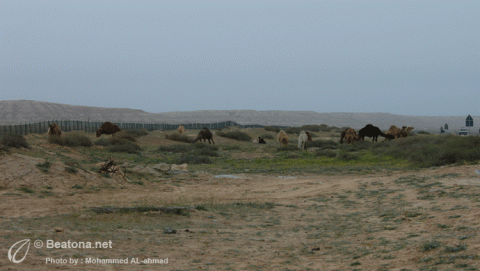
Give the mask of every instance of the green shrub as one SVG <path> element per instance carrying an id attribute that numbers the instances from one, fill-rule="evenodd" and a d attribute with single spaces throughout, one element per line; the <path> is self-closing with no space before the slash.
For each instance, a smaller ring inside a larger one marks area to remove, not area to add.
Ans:
<path id="1" fill-rule="evenodd" d="M 24 148 L 30 148 L 29 144 L 28 144 L 23 136 L 24 135 L 7 134 L 3 136 L 1 141 L 4 146 L 8 147 L 19 148 L 23 147 Z"/>
<path id="2" fill-rule="evenodd" d="M 222 150 L 239 150 L 241 149 L 239 145 L 223 145 L 222 148 Z"/>
<path id="3" fill-rule="evenodd" d="M 315 140 L 310 142 L 309 142 L 306 144 L 310 147 L 316 147 L 320 149 L 336 149 L 338 146 L 340 144 L 332 140 Z"/>
<path id="4" fill-rule="evenodd" d="M 175 144 L 177 145 L 161 146 L 158 149 L 158 151 L 166 152 L 179 153 L 185 153 L 190 151 L 193 149 L 192 145 L 191 145 Z"/>
<path id="5" fill-rule="evenodd" d="M 281 152 L 277 157 L 277 158 L 292 159 L 297 159 L 302 158 L 302 155 L 298 152 Z"/>
<path id="6" fill-rule="evenodd" d="M 121 145 L 130 144 L 134 142 L 129 139 L 122 137 L 111 137 L 113 138 L 109 138 L 108 140 L 111 146 L 112 145 Z"/>
<path id="7" fill-rule="evenodd" d="M 3 145 L 4 144 L 0 144 L 0 153 L 8 153 L 8 147 Z"/>
<path id="8" fill-rule="evenodd" d="M 123 144 L 119 144 L 110 146 L 108 149 L 109 152 L 123 152 L 128 153 L 139 154 L 141 150 L 141 147 L 134 143 L 127 141 L 126 142 L 128 143 Z"/>
<path id="9" fill-rule="evenodd" d="M 76 147 L 80 146 L 89 147 L 93 146 L 93 144 L 90 138 L 85 135 L 85 134 L 77 132 L 72 132 L 74 133 L 69 133 L 65 135 L 64 140 L 64 145 L 71 147 Z"/>
<path id="10" fill-rule="evenodd" d="M 457 245 L 453 247 L 447 246 L 445 246 L 444 250 L 445 252 L 454 253 L 465 250 L 467 249 L 467 245 L 463 244 L 459 244 L 461 245 Z"/>
<path id="11" fill-rule="evenodd" d="M 346 144 L 345 140 L 344 143 L 344 144 L 337 145 L 342 149 L 351 152 L 370 149 L 369 148 L 374 144 L 382 144 L 382 142 L 380 143 L 374 143 L 370 141 L 360 141 L 356 142 L 353 144 Z"/>
<path id="12" fill-rule="evenodd" d="M 205 143 L 200 143 L 196 144 L 182 145 L 180 144 L 176 145 L 164 146 L 160 146 L 158 150 L 158 151 L 167 152 L 180 153 L 184 155 L 191 156 L 191 155 L 202 156 L 210 156 L 215 157 L 219 156 L 217 152 L 218 148 L 217 146 L 204 144 Z"/>
<path id="13" fill-rule="evenodd" d="M 337 152 L 336 157 L 337 158 L 344 161 L 358 160 L 360 158 L 358 154 L 348 152 L 344 150 L 339 150 L 341 151 Z"/>
<path id="14" fill-rule="evenodd" d="M 339 130 L 339 128 L 334 126 L 331 127 L 325 124 L 321 124 L 320 126 L 319 124 L 318 130 L 321 131 L 328 132 L 336 130 Z"/>
<path id="15" fill-rule="evenodd" d="M 285 132 L 288 134 L 300 134 L 301 130 L 302 131 L 304 130 L 300 127 L 291 127 L 286 129 L 285 128 Z"/>
<path id="16" fill-rule="evenodd" d="M 303 125 L 301 128 L 306 131 L 319 132 L 321 131 L 321 126 L 317 125 Z"/>
<path id="17" fill-rule="evenodd" d="M 215 133 L 219 136 L 237 140 L 240 141 L 251 141 L 252 139 L 249 135 L 244 132 L 237 130 L 235 131 L 227 131 L 229 132 L 218 131 Z"/>
<path id="18" fill-rule="evenodd" d="M 130 134 L 129 134 L 122 132 L 123 133 L 118 133 L 111 137 L 110 140 L 115 139 L 127 140 L 131 142 L 135 142 L 137 141 L 134 135 Z"/>
<path id="19" fill-rule="evenodd" d="M 25 187 L 21 187 L 19 190 L 24 192 L 27 193 L 35 193 L 35 191 L 29 188 Z"/>
<path id="20" fill-rule="evenodd" d="M 281 129 L 278 127 L 265 126 L 264 129 L 267 131 L 275 132 L 276 133 L 280 132 Z"/>
<path id="21" fill-rule="evenodd" d="M 430 241 L 428 242 L 423 244 L 421 248 L 421 251 L 426 252 L 424 251 L 428 251 L 439 247 L 442 245 L 439 242 L 435 241 Z"/>
<path id="22" fill-rule="evenodd" d="M 315 152 L 315 156 L 324 156 L 328 157 L 333 158 L 337 156 L 337 152 L 335 150 L 329 149 L 320 149 Z"/>
<path id="23" fill-rule="evenodd" d="M 178 132 L 174 132 L 172 133 L 165 133 L 165 138 L 170 140 L 182 142 L 191 143 L 194 141 L 187 136 L 183 134 L 179 134 Z"/>
<path id="24" fill-rule="evenodd" d="M 52 144 L 56 144 L 58 145 L 65 146 L 65 141 L 63 137 L 53 135 L 49 135 L 48 138 L 48 142 Z"/>
<path id="25" fill-rule="evenodd" d="M 201 211 L 208 211 L 207 207 L 204 205 L 198 205 L 194 207 L 196 208 L 194 209 Z"/>
<path id="26" fill-rule="evenodd" d="M 102 138 L 94 142 L 94 145 L 99 146 L 110 146 L 111 144 L 109 140 L 105 138 Z"/>
<path id="27" fill-rule="evenodd" d="M 299 151 L 299 148 L 296 146 L 292 144 L 291 145 L 283 146 L 278 147 L 276 150 L 276 152 L 294 151 Z"/>
<path id="28" fill-rule="evenodd" d="M 193 145 L 195 149 L 202 149 L 206 148 L 216 151 L 218 150 L 218 147 L 214 145 L 202 143 L 198 143 Z"/>
<path id="29" fill-rule="evenodd" d="M 182 163 L 192 164 L 210 164 L 212 163 L 209 157 L 207 156 L 201 155 L 187 154 L 183 154 L 179 157 L 177 165 L 178 164 L 184 164 Z"/>
<path id="30" fill-rule="evenodd" d="M 215 150 L 208 148 L 202 148 L 200 149 L 196 149 L 194 152 L 195 155 L 206 156 L 217 157 L 219 156 L 217 152 Z"/>
<path id="31" fill-rule="evenodd" d="M 461 137 L 454 135 L 431 135 L 427 136 L 416 136 L 393 140 L 387 142 L 377 143 L 373 144 L 371 150 L 373 154 L 395 157 L 394 158 L 404 159 L 418 166 L 423 167 L 439 166 L 451 164 L 474 163 L 480 161 L 480 137 L 469 136 L 465 137 Z"/>
<path id="32" fill-rule="evenodd" d="M 76 174 L 74 173 L 78 173 L 78 171 L 75 167 L 71 166 L 70 167 L 66 167 L 65 170 L 66 172 Z"/>
<path id="33" fill-rule="evenodd" d="M 126 130 L 122 132 L 125 134 L 130 135 L 137 138 L 138 137 L 149 135 L 147 134 L 149 133 L 145 130 Z"/>
<path id="34" fill-rule="evenodd" d="M 48 172 L 51 166 L 51 163 L 48 161 L 43 162 L 45 163 L 37 163 L 35 166 L 44 172 Z"/>

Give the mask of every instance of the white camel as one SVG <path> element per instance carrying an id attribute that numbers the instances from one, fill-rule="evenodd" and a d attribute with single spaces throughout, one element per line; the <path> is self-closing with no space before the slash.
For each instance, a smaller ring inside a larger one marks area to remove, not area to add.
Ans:
<path id="1" fill-rule="evenodd" d="M 306 150 L 306 145 L 308 140 L 308 136 L 305 131 L 301 131 L 299 136 L 298 139 L 298 148 L 302 150 Z"/>

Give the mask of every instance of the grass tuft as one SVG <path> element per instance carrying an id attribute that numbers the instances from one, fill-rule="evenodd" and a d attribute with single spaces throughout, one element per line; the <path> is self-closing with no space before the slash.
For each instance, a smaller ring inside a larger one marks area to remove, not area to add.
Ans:
<path id="1" fill-rule="evenodd" d="M 2 145 L 6 147 L 21 148 L 30 148 L 29 144 L 28 144 L 23 136 L 24 135 L 9 134 L 7 134 L 3 136 L 1 140 Z"/>
<path id="2" fill-rule="evenodd" d="M 169 140 L 182 142 L 191 143 L 193 142 L 193 140 L 187 136 L 183 134 L 179 134 L 178 132 L 174 132 L 170 133 L 165 133 L 165 138 Z"/>
<path id="3" fill-rule="evenodd" d="M 238 130 L 235 131 L 230 131 L 226 132 L 222 131 L 218 131 L 215 133 L 219 136 L 228 138 L 240 141 L 251 141 L 252 139 L 253 138 L 246 133 Z"/>

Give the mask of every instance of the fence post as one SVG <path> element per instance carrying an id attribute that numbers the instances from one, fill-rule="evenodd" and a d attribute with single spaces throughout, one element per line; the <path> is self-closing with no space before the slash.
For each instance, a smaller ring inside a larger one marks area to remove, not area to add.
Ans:
<path id="1" fill-rule="evenodd" d="M 57 120 L 43 121 L 33 123 L 29 123 L 9 125 L 0 125 L 0 136 L 8 133 L 24 135 L 31 133 L 35 133 L 39 134 L 46 133 L 51 123 L 57 123 L 60 127 L 62 131 L 66 132 L 76 130 L 82 130 L 88 133 L 95 132 L 101 126 L 102 122 L 96 122 L 72 120 Z M 136 123 L 130 122 L 128 123 L 117 123 L 122 130 L 145 130 L 149 131 L 160 130 L 164 131 L 169 130 L 173 130 L 177 128 L 179 124 L 163 123 Z M 224 122 L 204 123 L 193 123 L 181 124 L 187 129 L 200 129 L 207 126 L 210 129 L 219 129 L 233 126 L 237 126 L 242 128 L 257 127 L 265 127 L 261 125 L 241 125 L 231 121 L 222 121 Z"/>

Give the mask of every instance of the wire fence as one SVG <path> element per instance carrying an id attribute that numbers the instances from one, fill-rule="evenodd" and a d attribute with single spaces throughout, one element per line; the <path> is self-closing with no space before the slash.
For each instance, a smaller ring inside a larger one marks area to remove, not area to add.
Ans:
<path id="1" fill-rule="evenodd" d="M 75 131 L 83 131 L 89 133 L 95 132 L 104 122 L 79 121 L 65 120 L 53 120 L 51 121 L 47 121 L 32 123 L 12 125 L 0 125 L 0 135 L 9 134 L 13 134 L 24 135 L 32 133 L 40 134 L 47 133 L 50 124 L 57 123 L 62 131 L 66 132 Z M 181 124 L 187 129 L 201 129 L 204 127 L 211 129 L 220 129 L 229 127 L 254 128 L 262 128 L 262 125 L 241 125 L 232 121 L 223 121 L 225 122 L 209 123 L 197 123 L 175 124 L 144 123 L 115 123 L 123 130 L 145 130 L 149 131 L 158 130 L 172 130 L 177 129 Z"/>

